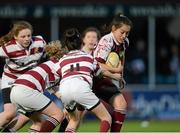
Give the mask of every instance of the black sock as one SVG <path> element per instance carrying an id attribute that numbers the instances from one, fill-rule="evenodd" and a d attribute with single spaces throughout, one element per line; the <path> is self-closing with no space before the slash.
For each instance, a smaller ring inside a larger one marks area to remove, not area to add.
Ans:
<path id="1" fill-rule="evenodd" d="M 69 121 L 68 122 L 67 118 L 64 118 L 63 121 L 62 121 L 60 126 L 58 132 L 65 132 L 65 130 L 67 126 Z"/>
<path id="2" fill-rule="evenodd" d="M 6 127 L 2 129 L 1 132 L 12 132 Z"/>

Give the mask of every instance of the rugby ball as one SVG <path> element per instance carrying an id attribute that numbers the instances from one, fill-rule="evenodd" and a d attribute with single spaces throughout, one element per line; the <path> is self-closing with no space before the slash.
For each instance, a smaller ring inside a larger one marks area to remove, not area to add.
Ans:
<path id="1" fill-rule="evenodd" d="M 120 60 L 118 54 L 115 52 L 110 52 L 107 58 L 106 64 L 109 66 L 114 68 L 118 67 Z"/>

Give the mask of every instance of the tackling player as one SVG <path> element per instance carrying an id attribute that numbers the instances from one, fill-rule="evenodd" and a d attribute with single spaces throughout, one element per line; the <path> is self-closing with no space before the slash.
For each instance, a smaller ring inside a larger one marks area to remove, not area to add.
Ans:
<path id="1" fill-rule="evenodd" d="M 10 96 L 12 103 L 18 107 L 18 112 L 19 112 L 29 117 L 33 120 L 33 124 L 30 129 L 29 132 L 50 132 L 60 123 L 63 118 L 63 113 L 59 107 L 47 97 L 42 93 L 46 90 L 47 90 L 51 92 L 51 93 L 55 93 L 58 88 L 59 82 L 59 78 L 55 77 L 55 76 L 52 70 L 53 70 L 54 64 L 58 61 L 57 59 L 61 58 L 64 53 L 66 52 L 62 47 L 61 49 L 61 45 L 59 41 L 54 41 L 49 43 L 45 48 L 47 54 L 51 60 L 45 62 L 30 70 L 18 77 L 13 85 Z M 48 116 L 48 118 L 42 123 L 40 115 L 44 114 Z"/>
<path id="2" fill-rule="evenodd" d="M 61 99 L 64 104 L 66 109 L 72 112 L 71 114 L 70 112 L 70 120 L 68 125 L 66 129 L 66 132 L 74 132 L 76 129 L 77 125 L 79 121 L 79 118 L 76 107 L 76 103 L 80 104 L 84 108 L 94 113 L 101 120 L 100 131 L 101 132 L 106 132 L 109 130 L 111 122 L 111 117 L 108 112 L 103 105 L 91 90 L 92 86 L 92 77 L 95 75 L 99 75 L 102 71 L 97 63 L 94 59 L 92 55 L 88 54 L 80 49 L 81 47 L 81 40 L 80 35 L 77 29 L 72 28 L 65 31 L 65 38 L 64 42 L 70 52 L 61 58 L 59 62 L 56 65 L 56 71 L 58 75 L 62 78 L 60 83 L 60 87 L 59 91 L 61 95 Z M 119 79 L 120 79 L 120 74 L 114 74 L 110 73 L 107 71 L 103 71 L 103 74 L 112 78 Z"/>
<path id="3" fill-rule="evenodd" d="M 82 46 L 81 50 L 91 55 L 93 55 L 93 52 L 100 38 L 100 33 L 98 29 L 94 27 L 89 27 L 85 29 L 82 34 Z M 68 117 L 65 117 L 65 118 L 62 122 L 58 131 L 60 132 L 64 132 L 67 126 L 69 121 L 68 122 Z M 86 112 L 86 110 L 79 105 L 77 105 L 79 109 L 77 110 L 79 110 L 79 114 L 80 118 L 79 120 L 81 120 Z M 77 131 L 78 126 L 76 129 Z"/>

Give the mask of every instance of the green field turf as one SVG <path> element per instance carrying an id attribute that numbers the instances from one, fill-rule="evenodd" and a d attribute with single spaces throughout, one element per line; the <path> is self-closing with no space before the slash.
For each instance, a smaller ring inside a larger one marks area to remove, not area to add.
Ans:
<path id="1" fill-rule="evenodd" d="M 146 122 L 142 124 L 142 121 L 128 120 L 126 120 L 123 126 L 122 131 L 123 132 L 180 132 L 180 121 L 156 121 L 154 120 L 148 122 L 150 123 L 146 123 Z M 84 120 L 81 124 L 79 129 L 78 132 L 98 132 L 99 126 L 99 122 L 97 121 L 90 121 Z M 20 132 L 27 132 L 28 125 L 25 126 L 25 127 L 20 130 Z M 57 130 L 58 129 L 53 130 L 56 132 Z"/>

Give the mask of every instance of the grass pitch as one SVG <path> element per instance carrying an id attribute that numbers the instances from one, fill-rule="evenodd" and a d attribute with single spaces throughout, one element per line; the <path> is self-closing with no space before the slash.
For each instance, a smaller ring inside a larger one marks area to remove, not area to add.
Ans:
<path id="1" fill-rule="evenodd" d="M 172 132 L 180 132 L 180 121 L 161 121 L 153 120 L 149 121 L 131 120 L 126 120 L 124 123 L 122 130 L 122 132 Z M 99 130 L 99 121 L 95 120 L 84 120 L 81 124 L 79 130 L 76 132 L 98 132 Z M 20 130 L 20 132 L 27 132 L 29 126 L 28 123 L 25 127 Z M 54 131 L 55 132 L 57 131 L 57 127 Z"/>
<path id="2" fill-rule="evenodd" d="M 148 121 L 140 121 L 130 120 L 126 120 L 122 128 L 122 132 L 180 132 L 180 121 L 154 121 L 156 120 Z M 97 132 L 99 128 L 99 124 L 98 121 L 87 121 L 82 123 L 78 131 L 81 132 Z"/>

